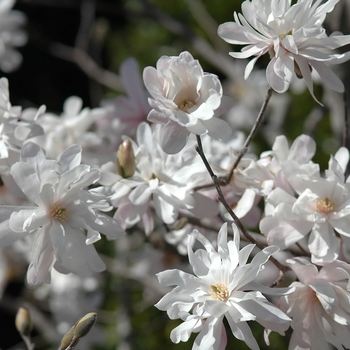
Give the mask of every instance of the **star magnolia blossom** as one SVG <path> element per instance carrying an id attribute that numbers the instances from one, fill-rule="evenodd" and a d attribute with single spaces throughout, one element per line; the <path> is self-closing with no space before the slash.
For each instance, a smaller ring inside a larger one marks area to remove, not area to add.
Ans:
<path id="1" fill-rule="evenodd" d="M 42 127 L 45 133 L 45 139 L 44 148 L 46 153 L 49 158 L 56 158 L 67 148 L 73 144 L 78 144 L 84 147 L 93 143 L 98 143 L 97 137 L 93 134 L 88 132 L 95 121 L 103 117 L 105 113 L 104 108 L 83 108 L 83 102 L 81 98 L 76 96 L 72 96 L 67 98 L 63 106 L 63 112 L 60 116 L 50 113 L 46 113 L 42 115 L 37 119 L 37 123 Z"/>
<path id="2" fill-rule="evenodd" d="M 0 206 L 0 246 L 6 246 L 28 235 L 35 235 L 32 251 L 32 258 L 27 275 L 27 281 L 31 286 L 41 282 L 50 283 L 50 272 L 52 267 L 63 273 L 72 272 L 85 275 L 104 270 L 105 266 L 97 254 L 92 244 L 100 239 L 100 232 L 105 234 L 109 240 L 121 237 L 124 233 L 117 221 L 98 211 L 109 209 L 105 196 L 98 193 L 85 190 L 87 186 L 96 183 L 100 176 L 99 171 L 81 163 L 81 148 L 76 145 L 71 146 L 60 156 L 58 161 L 47 160 L 42 149 L 36 144 L 29 142 L 22 149 L 20 162 L 15 163 L 11 168 L 11 173 L 17 185 L 36 206 L 18 207 Z"/>
<path id="3" fill-rule="evenodd" d="M 327 13 L 331 12 L 338 0 L 330 0 L 320 6 L 322 0 L 318 0 L 313 4 L 313 0 L 299 0 L 291 6 L 291 0 L 274 1 L 270 0 L 245 0 L 242 5 L 242 11 L 243 15 L 234 13 L 235 22 L 228 22 L 219 26 L 218 33 L 228 43 L 240 45 L 248 45 L 239 52 L 231 52 L 230 55 L 236 58 L 246 58 L 255 56 L 247 65 L 245 71 L 245 79 L 249 76 L 258 58 L 266 53 L 270 54 L 271 60 L 267 68 L 266 75 L 269 84 L 275 91 L 282 93 L 288 90 L 294 71 L 299 78 L 303 77 L 311 94 L 314 98 L 311 74 L 312 69 L 316 70 L 325 84 L 335 91 L 344 92 L 344 85 L 328 66 L 328 64 L 338 64 L 350 59 L 350 52 L 342 54 L 331 54 L 330 51 L 350 43 L 350 36 L 335 34 L 328 37 L 322 25 Z"/>
<path id="4" fill-rule="evenodd" d="M 293 293 L 282 297 L 280 305 L 293 320 L 291 325 L 294 331 L 291 338 L 288 350 L 313 349 L 311 350 L 325 349 L 332 350 L 331 343 L 337 350 L 343 350 L 349 347 L 350 331 L 349 325 L 350 323 L 350 290 L 349 286 L 350 268 L 349 264 L 341 261 L 336 261 L 324 265 L 319 272 L 317 267 L 301 257 L 287 260 L 299 280 L 298 282 L 293 282 L 291 286 L 296 289 Z"/>
<path id="5" fill-rule="evenodd" d="M 256 254 L 248 265 L 247 261 L 254 245 L 250 244 L 239 251 L 240 238 L 238 230 L 233 224 L 234 237 L 232 241 L 227 242 L 227 226 L 225 222 L 218 235 L 218 247 L 216 251 L 211 243 L 195 229 L 190 236 L 188 247 L 189 261 L 193 268 L 194 275 L 177 270 L 168 270 L 157 274 L 160 284 L 167 286 L 177 285 L 174 289 L 163 297 L 155 306 L 161 310 L 166 310 L 171 319 L 181 318 L 184 322 L 173 330 L 170 336 L 172 341 L 176 343 L 188 340 L 192 332 L 199 332 L 192 349 L 209 350 L 225 349 L 227 340 L 223 320 L 225 316 L 235 337 L 246 342 L 251 349 L 260 349 L 246 321 L 255 320 L 267 328 L 282 333 L 289 327 L 290 319 L 282 311 L 272 304 L 261 294 L 262 290 L 270 294 L 284 293 L 288 290 L 271 289 L 253 281 L 262 269 L 269 258 L 279 248 L 271 246 Z M 205 247 L 193 253 L 192 246 L 196 239 Z"/>
<path id="6" fill-rule="evenodd" d="M 216 74 L 204 73 L 198 61 L 194 59 L 190 53 L 184 51 L 178 56 L 163 56 L 158 60 L 156 69 L 152 67 L 146 67 L 143 74 L 144 83 L 153 99 L 149 98 L 149 104 L 153 108 L 148 115 L 148 121 L 159 123 L 163 125 L 162 131 L 161 146 L 166 153 L 173 154 L 183 149 L 190 133 L 199 135 L 206 134 L 218 140 L 227 140 L 231 135 L 231 128 L 225 121 L 216 118 L 232 107 L 232 102 L 229 98 L 222 95 L 222 86 Z"/>
<path id="7" fill-rule="evenodd" d="M 197 207 L 196 214 L 201 211 L 203 216 L 214 216 L 217 212 L 215 202 L 209 198 L 198 193 L 192 194 L 190 189 L 194 187 L 196 180 L 204 177 L 207 173 L 198 156 L 194 157 L 192 153 L 186 157 L 181 153 L 170 155 L 163 152 L 159 143 L 161 135 L 160 125 L 154 125 L 153 129 L 146 123 L 141 123 L 137 130 L 137 143 L 130 139 L 135 157 L 135 173 L 125 178 L 115 173 L 116 165 L 110 161 L 101 167 L 102 176 L 99 183 L 110 186 L 115 193 L 111 197 L 111 202 L 117 209 L 114 217 L 126 228 L 130 227 L 142 220 L 146 234 L 152 232 L 154 224 L 151 208 L 154 208 L 159 218 L 166 224 L 172 224 L 177 219 L 179 210 L 193 210 Z"/>
<path id="8" fill-rule="evenodd" d="M 335 232 L 336 231 L 349 249 L 350 245 L 350 231 L 349 227 L 350 209 L 350 199 L 349 182 L 345 183 L 345 178 L 344 174 L 349 157 L 349 151 L 345 148 L 341 148 L 334 157 L 331 157 L 325 178 L 321 177 L 319 172 L 311 173 L 306 172 L 307 168 L 297 167 L 292 159 L 282 163 L 282 170 L 292 188 L 292 195 L 280 187 L 276 187 L 266 199 L 265 216 L 260 223 L 260 229 L 267 237 L 268 243 L 277 245 L 283 249 L 301 240 L 310 233 L 308 240 L 308 248 L 312 255 L 312 263 L 331 262 L 339 257 L 340 241 Z M 294 197 L 294 193 L 299 193 L 298 199 Z M 313 165 L 309 169 L 314 169 Z"/>

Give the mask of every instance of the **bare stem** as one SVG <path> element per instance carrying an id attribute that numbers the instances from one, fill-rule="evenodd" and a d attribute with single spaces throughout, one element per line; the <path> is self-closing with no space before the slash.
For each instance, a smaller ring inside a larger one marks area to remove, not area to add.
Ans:
<path id="1" fill-rule="evenodd" d="M 217 178 L 217 182 L 222 186 L 225 186 L 229 184 L 232 178 L 234 171 L 238 166 L 241 160 L 246 153 L 251 142 L 257 131 L 261 125 L 263 121 L 264 114 L 269 102 L 272 95 L 272 88 L 269 88 L 266 94 L 266 96 L 255 122 L 242 148 L 229 173 L 225 176 Z M 210 188 L 216 185 L 212 183 L 208 184 L 197 186 L 192 190 L 197 191 L 203 189 Z"/>
<path id="2" fill-rule="evenodd" d="M 204 153 L 200 136 L 196 135 L 197 140 L 197 144 L 196 151 L 200 156 L 208 172 L 212 179 L 217 192 L 219 201 L 223 204 L 225 208 L 230 215 L 237 226 L 247 240 L 253 244 L 255 244 L 261 251 L 267 246 L 257 242 L 248 232 L 243 225 L 230 206 L 227 202 L 222 192 L 220 184 L 218 178 L 214 173 Z M 274 258 L 271 255 L 270 260 L 283 272 L 289 271 L 289 268 L 280 263 Z"/>
<path id="3" fill-rule="evenodd" d="M 74 48 L 60 43 L 53 43 L 50 48 L 51 53 L 55 56 L 68 61 L 73 62 L 88 76 L 96 81 L 101 84 L 115 90 L 123 90 L 123 87 L 120 78 L 115 74 L 107 70 L 102 69 L 85 51 L 78 48 Z"/>
<path id="4" fill-rule="evenodd" d="M 225 180 L 221 182 L 224 184 L 228 184 L 231 180 L 234 171 L 237 167 L 242 158 L 245 154 L 246 153 L 251 142 L 257 131 L 261 125 L 263 121 L 264 114 L 268 105 L 269 102 L 272 95 L 272 88 L 269 88 L 266 94 L 266 96 L 263 104 L 260 110 L 254 125 L 249 134 L 238 156 L 229 173 L 225 179 Z"/>
<path id="5" fill-rule="evenodd" d="M 22 338 L 28 350 L 34 350 L 35 348 L 35 347 L 34 343 L 31 342 L 31 338 L 29 336 L 21 335 Z"/>

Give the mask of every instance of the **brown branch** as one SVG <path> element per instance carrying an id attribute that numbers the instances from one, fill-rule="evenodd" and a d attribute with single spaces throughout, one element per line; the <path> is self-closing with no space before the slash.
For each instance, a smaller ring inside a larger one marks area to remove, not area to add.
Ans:
<path id="1" fill-rule="evenodd" d="M 124 90 L 119 76 L 107 70 L 102 69 L 86 52 L 78 48 L 73 48 L 69 46 L 59 43 L 53 43 L 50 47 L 50 52 L 55 56 L 65 60 L 71 62 L 75 63 L 85 74 L 99 83 L 112 89 L 117 91 Z"/>
<path id="2" fill-rule="evenodd" d="M 197 140 L 197 144 L 196 151 L 200 156 L 208 172 L 212 179 L 218 194 L 218 198 L 232 218 L 235 223 L 239 229 L 243 234 L 248 241 L 256 245 L 261 251 L 267 246 L 257 242 L 248 232 L 243 225 L 240 220 L 233 211 L 229 204 L 227 202 L 222 192 L 220 184 L 217 177 L 214 173 L 204 153 L 202 145 L 200 136 L 196 135 Z M 280 263 L 274 258 L 271 255 L 270 259 L 283 273 L 289 270 L 290 268 Z"/>
<path id="3" fill-rule="evenodd" d="M 266 95 L 265 99 L 257 117 L 257 118 L 240 152 L 227 177 L 223 179 L 221 179 L 221 183 L 224 184 L 229 184 L 232 178 L 234 170 L 236 169 L 239 164 L 239 163 L 247 151 L 249 146 L 257 131 L 261 125 L 263 121 L 264 114 L 268 105 L 269 102 L 272 95 L 272 88 L 269 88 Z"/>

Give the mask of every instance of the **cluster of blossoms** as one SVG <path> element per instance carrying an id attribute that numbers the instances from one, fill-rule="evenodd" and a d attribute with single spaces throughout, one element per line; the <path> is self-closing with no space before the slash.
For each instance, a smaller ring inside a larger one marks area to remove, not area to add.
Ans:
<path id="1" fill-rule="evenodd" d="M 289 350 L 348 348 L 350 343 L 350 180 L 347 173 L 350 152 L 343 146 L 330 158 L 328 168 L 323 175 L 319 165 L 312 160 L 316 150 L 316 142 L 307 135 L 300 135 L 289 148 L 286 136 L 277 136 L 270 151 L 263 152 L 259 157 L 237 153 L 243 146 L 242 133 L 233 130 L 228 122 L 233 117 L 225 115 L 234 105 L 233 100 L 225 95 L 218 76 L 204 72 L 199 62 L 187 51 L 176 56 L 161 56 L 155 67 L 146 67 L 143 72 L 143 84 L 136 59 L 128 59 L 121 65 L 120 76 L 127 95 L 103 101 L 98 108 L 83 108 L 83 101 L 75 95 L 66 99 L 61 115 L 46 112 L 46 107 L 23 109 L 10 103 L 8 79 L 0 78 L 0 174 L 4 186 L 0 209 L 0 247 L 15 246 L 21 240 L 28 242 L 25 255 L 28 262 L 27 281 L 30 286 L 58 280 L 57 274 L 90 276 L 107 268 L 93 246 L 104 234 L 109 241 L 123 237 L 126 230 L 144 233 L 143 239 L 150 239 L 155 232 L 166 231 L 162 239 L 188 258 L 193 274 L 177 269 L 167 270 L 156 274 L 163 287 L 176 286 L 155 305 L 158 309 L 166 311 L 171 319 L 180 319 L 184 322 L 171 331 L 172 342 L 188 341 L 192 333 L 198 333 L 192 349 L 223 350 L 227 344 L 227 330 L 254 350 L 260 348 L 247 322 L 256 321 L 265 328 L 265 341 L 269 343 L 269 333 L 274 330 L 282 335 L 292 327 Z M 339 1 L 300 0 L 292 4 L 291 0 L 245 0 L 242 5 L 242 14 L 233 13 L 235 21 L 219 25 L 218 34 L 230 44 L 249 45 L 230 55 L 236 58 L 255 57 L 246 65 L 245 78 L 250 75 L 258 58 L 267 53 L 271 56 L 266 73 L 268 85 L 279 93 L 285 92 L 291 84 L 293 75 L 303 78 L 313 98 L 312 70 L 316 71 L 328 86 L 338 92 L 344 92 L 343 82 L 329 69 L 329 64 L 338 64 L 350 59 L 350 52 L 341 54 L 331 51 L 350 43 L 350 37 L 336 33 L 328 36 L 322 26 L 326 16 Z M 270 287 L 287 271 L 290 285 L 285 288 Z M 12 7 L 14 1 L 0 1 L 0 17 Z M 24 43 L 24 35 L 14 29 L 12 33 L 19 40 L 11 39 L 13 46 Z M 242 224 L 259 231 L 260 235 L 247 232 Z M 225 181 L 221 182 L 214 176 L 210 177 L 212 170 Z M 0 69 L 6 58 L 0 51 Z M 250 245 L 240 240 L 241 235 L 249 238 Z M 21 23 L 20 14 L 17 20 L 8 19 L 17 25 Z"/>

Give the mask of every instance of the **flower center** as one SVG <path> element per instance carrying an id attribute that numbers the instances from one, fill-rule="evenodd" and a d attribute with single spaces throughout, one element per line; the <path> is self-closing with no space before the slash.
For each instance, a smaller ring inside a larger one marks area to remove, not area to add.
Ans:
<path id="1" fill-rule="evenodd" d="M 187 111 L 194 106 L 194 103 L 193 102 L 188 100 L 185 100 L 177 107 L 181 110 L 185 112 L 189 112 Z"/>
<path id="2" fill-rule="evenodd" d="M 52 219 L 60 221 L 60 222 L 65 221 L 67 220 L 68 214 L 67 208 L 58 203 L 56 203 L 51 207 L 50 211 L 50 215 Z"/>
<path id="3" fill-rule="evenodd" d="M 277 37 L 279 37 L 281 41 L 287 36 L 292 34 L 292 30 L 290 30 L 290 31 L 284 34 L 281 34 Z"/>
<path id="4" fill-rule="evenodd" d="M 214 285 L 211 285 L 211 290 L 210 294 L 211 296 L 214 300 L 218 300 L 226 302 L 229 296 L 229 291 L 226 285 L 225 285 L 221 283 L 218 283 Z"/>
<path id="5" fill-rule="evenodd" d="M 320 213 L 327 214 L 334 211 L 336 207 L 336 205 L 332 200 L 327 197 L 323 199 L 318 199 L 314 202 L 316 202 L 316 211 Z"/>

